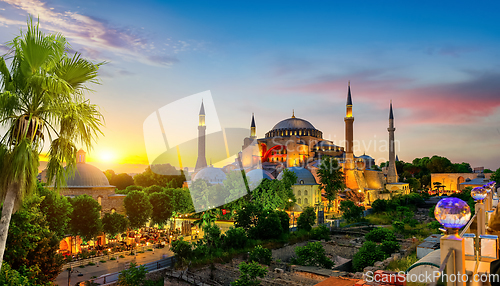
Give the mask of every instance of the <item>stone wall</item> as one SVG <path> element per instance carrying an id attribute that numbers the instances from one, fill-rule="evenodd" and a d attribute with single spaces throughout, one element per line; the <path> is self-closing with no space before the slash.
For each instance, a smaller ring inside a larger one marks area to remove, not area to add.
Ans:
<path id="1" fill-rule="evenodd" d="M 454 191 L 457 190 L 461 190 L 459 184 L 463 182 L 467 179 L 471 180 L 477 178 L 478 173 L 432 173 L 431 176 L 431 186 L 433 187 L 435 182 L 438 182 L 445 186 L 445 190 L 450 190 Z M 486 173 L 484 178 L 488 179 L 491 177 L 492 173 Z"/>
<path id="2" fill-rule="evenodd" d="M 118 213 L 125 214 L 125 208 L 124 210 L 123 200 L 125 197 L 125 195 L 115 194 L 115 189 L 114 185 L 109 187 L 80 188 L 62 189 L 60 192 L 61 195 L 66 196 L 77 196 L 81 195 L 86 194 L 90 196 L 101 204 L 102 208 L 102 213 L 110 213 L 114 209 Z"/>

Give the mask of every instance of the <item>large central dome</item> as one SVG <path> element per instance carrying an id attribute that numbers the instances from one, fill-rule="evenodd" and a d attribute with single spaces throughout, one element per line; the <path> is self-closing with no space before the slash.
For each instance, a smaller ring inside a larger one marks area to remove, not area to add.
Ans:
<path id="1" fill-rule="evenodd" d="M 274 126 L 272 130 L 289 129 L 312 129 L 316 130 L 314 126 L 309 122 L 303 119 L 293 117 L 281 121 Z"/>
<path id="2" fill-rule="evenodd" d="M 316 129 L 311 123 L 306 120 L 298 118 L 292 115 L 292 117 L 281 121 L 274 126 L 269 132 L 267 132 L 265 137 L 267 138 L 279 136 L 280 137 L 286 137 L 294 135 L 299 136 L 310 136 L 318 138 L 322 138 L 322 132 Z"/>

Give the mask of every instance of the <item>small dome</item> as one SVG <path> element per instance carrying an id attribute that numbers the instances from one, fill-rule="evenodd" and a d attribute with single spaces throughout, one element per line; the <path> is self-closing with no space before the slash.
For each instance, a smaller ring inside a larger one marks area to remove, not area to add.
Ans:
<path id="1" fill-rule="evenodd" d="M 76 164 L 76 170 L 75 174 L 72 178 L 68 178 L 66 181 L 67 188 L 82 187 L 110 187 L 109 181 L 103 172 L 96 167 L 82 162 Z"/>
<path id="2" fill-rule="evenodd" d="M 271 173 L 261 169 L 255 169 L 246 173 L 246 177 L 249 184 L 254 186 L 258 186 L 263 179 L 266 179 L 273 180 L 274 178 Z"/>
<path id="3" fill-rule="evenodd" d="M 317 183 L 314 177 L 310 171 L 302 167 L 291 167 L 287 169 L 295 173 L 297 177 L 297 181 L 296 181 L 295 185 L 317 185 Z M 277 177 L 278 180 L 281 180 L 283 177 L 283 170 Z"/>
<path id="4" fill-rule="evenodd" d="M 274 126 L 272 130 L 287 129 L 316 129 L 311 123 L 303 119 L 297 118 L 293 118 L 293 117 L 281 121 Z"/>
<path id="5" fill-rule="evenodd" d="M 226 175 L 221 169 L 212 167 L 210 166 L 211 167 L 206 167 L 201 170 L 194 176 L 193 181 L 200 179 L 207 181 L 212 184 L 220 184 L 226 179 Z"/>

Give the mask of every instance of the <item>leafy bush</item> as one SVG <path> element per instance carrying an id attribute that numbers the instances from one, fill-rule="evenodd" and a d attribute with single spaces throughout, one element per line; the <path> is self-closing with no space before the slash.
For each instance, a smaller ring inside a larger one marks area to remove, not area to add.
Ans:
<path id="1" fill-rule="evenodd" d="M 353 222 L 358 221 L 362 218 L 364 209 L 365 208 L 361 206 L 357 206 L 354 202 L 347 200 L 343 200 L 345 201 L 341 201 L 339 210 L 342 212 L 342 217 L 346 220 L 350 222 Z"/>
<path id="2" fill-rule="evenodd" d="M 302 230 L 310 231 L 315 222 L 316 219 L 316 215 L 313 207 L 306 207 L 300 215 L 297 220 L 297 225 L 299 229 L 304 229 Z"/>
<path id="3" fill-rule="evenodd" d="M 386 255 L 375 242 L 370 241 L 366 241 L 356 254 L 354 256 L 352 262 L 353 270 L 357 272 L 363 271 L 364 268 L 368 266 L 372 266 L 375 262 L 385 260 Z"/>
<path id="4" fill-rule="evenodd" d="M 146 279 L 146 275 L 147 271 L 143 265 L 136 267 L 136 263 L 131 263 L 129 268 L 124 270 L 120 272 L 118 279 L 118 286 L 155 286 L 159 284 L 155 281 L 149 280 Z"/>
<path id="5" fill-rule="evenodd" d="M 439 228 L 441 228 L 442 227 L 440 223 L 437 221 L 433 221 L 427 224 L 427 228 L 431 229 L 435 233 L 440 233 Z"/>
<path id="6" fill-rule="evenodd" d="M 276 211 L 277 214 L 280 220 L 281 224 L 282 230 L 284 233 L 288 233 L 289 231 L 289 226 L 290 218 L 288 214 L 284 211 Z"/>
<path id="7" fill-rule="evenodd" d="M 330 269 L 334 266 L 334 262 L 325 255 L 325 251 L 322 244 L 319 242 L 311 242 L 306 245 L 302 247 L 296 247 L 295 250 L 297 258 L 292 258 L 292 263 L 305 266 L 315 266 Z"/>
<path id="8" fill-rule="evenodd" d="M 394 229 L 397 233 L 403 233 L 405 229 L 404 230 L 404 226 L 405 224 L 403 222 L 399 221 L 394 221 L 392 225 Z"/>
<path id="9" fill-rule="evenodd" d="M 267 216 L 263 216 L 259 217 L 257 225 L 251 232 L 252 236 L 259 239 L 274 239 L 280 237 L 283 232 L 282 226 L 279 215 L 275 212 L 270 212 Z"/>
<path id="10" fill-rule="evenodd" d="M 320 240 L 324 239 L 325 240 L 330 240 L 330 235 L 329 237 L 330 232 L 329 228 L 324 225 L 320 225 L 320 226 L 311 229 L 310 233 L 310 237 L 311 239 Z"/>
<path id="11" fill-rule="evenodd" d="M 175 253 L 176 257 L 177 260 L 182 264 L 192 257 L 193 253 L 192 246 L 189 242 L 184 241 L 183 238 L 180 239 L 172 242 L 171 247 L 171 251 Z"/>
<path id="12" fill-rule="evenodd" d="M 386 211 L 387 209 L 387 202 L 386 200 L 376 199 L 371 205 L 372 208 L 374 213 L 381 213 Z"/>
<path id="13" fill-rule="evenodd" d="M 239 264 L 240 275 L 238 279 L 231 283 L 232 286 L 257 286 L 261 283 L 257 280 L 257 276 L 263 278 L 267 273 L 267 268 L 258 264 L 257 262 L 253 262 L 247 263 L 243 262 Z"/>
<path id="14" fill-rule="evenodd" d="M 229 248 L 240 249 L 245 247 L 248 240 L 248 238 L 244 229 L 242 228 L 235 228 L 231 227 L 226 231 L 224 240 L 224 244 L 226 248 Z"/>
<path id="15" fill-rule="evenodd" d="M 400 244 L 396 241 L 390 240 L 386 240 L 381 243 L 380 248 L 385 254 L 389 255 L 399 250 L 400 248 Z"/>
<path id="16" fill-rule="evenodd" d="M 395 241 L 396 239 L 394 232 L 387 228 L 379 227 L 372 230 L 364 236 L 367 241 L 380 242 L 378 243 L 385 241 Z"/>
<path id="17" fill-rule="evenodd" d="M 270 265 L 270 264 L 272 260 L 272 253 L 270 249 L 264 248 L 260 245 L 258 245 L 250 252 L 249 257 L 249 261 L 254 261 L 263 264 Z"/>

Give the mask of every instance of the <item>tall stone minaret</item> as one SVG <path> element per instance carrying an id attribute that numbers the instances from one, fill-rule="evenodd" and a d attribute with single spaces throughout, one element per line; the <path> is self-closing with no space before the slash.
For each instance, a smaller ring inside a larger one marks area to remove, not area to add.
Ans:
<path id="1" fill-rule="evenodd" d="M 250 137 L 251 139 L 255 139 L 256 137 L 256 127 L 254 118 L 254 114 L 252 112 L 251 128 Z"/>
<path id="2" fill-rule="evenodd" d="M 348 89 L 346 109 L 346 117 L 344 118 L 345 124 L 345 151 L 346 153 L 345 158 L 346 160 L 344 169 L 354 169 L 354 165 L 353 144 L 353 126 L 354 118 L 352 114 L 352 102 L 350 86 L 350 80 L 348 84 Z"/>
<path id="3" fill-rule="evenodd" d="M 390 107 L 389 122 L 389 126 L 388 130 L 389 134 L 389 161 L 387 177 L 387 183 L 397 183 L 398 181 L 398 177 L 395 162 L 395 153 L 394 132 L 395 130 L 394 125 L 394 121 L 392 104 L 392 100 L 391 99 Z"/>
<path id="4" fill-rule="evenodd" d="M 204 109 L 203 100 L 202 102 L 199 114 L 198 139 L 198 156 L 195 168 L 195 172 L 207 166 L 206 160 L 205 149 L 205 135 L 206 131 L 205 120 L 205 113 Z"/>

